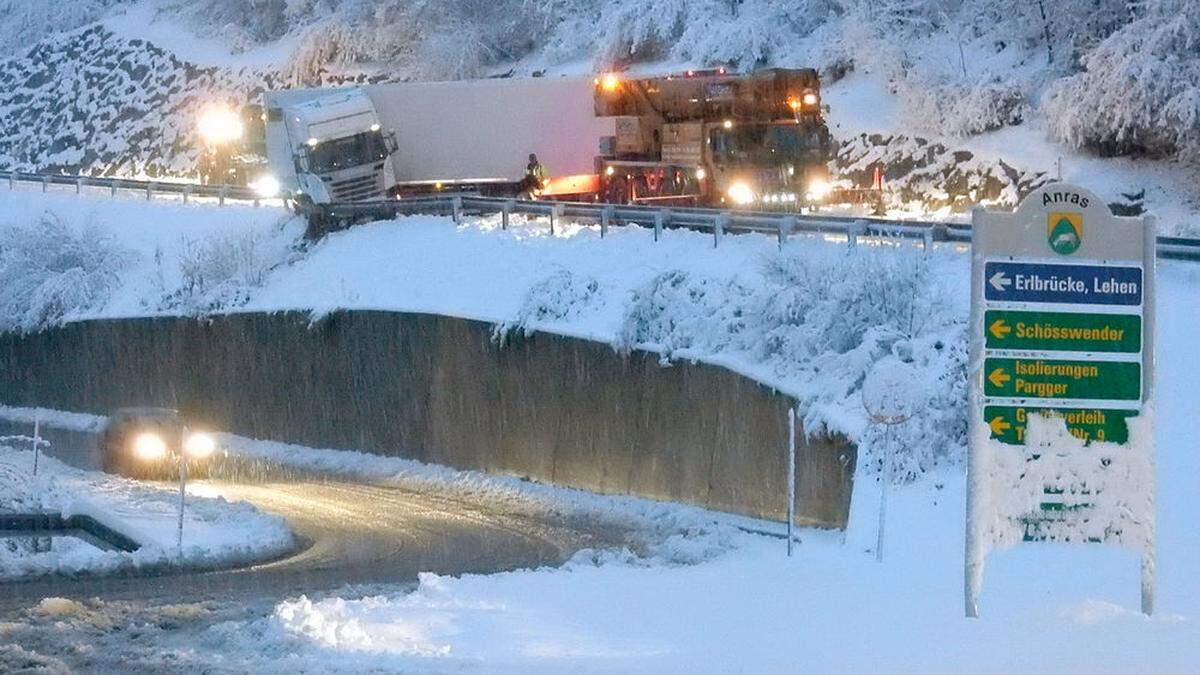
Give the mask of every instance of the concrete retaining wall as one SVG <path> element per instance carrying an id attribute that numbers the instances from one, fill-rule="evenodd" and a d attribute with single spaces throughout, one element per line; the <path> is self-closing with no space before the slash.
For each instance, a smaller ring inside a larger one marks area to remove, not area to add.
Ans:
<path id="1" fill-rule="evenodd" d="M 680 363 L 663 368 L 654 354 L 620 355 L 604 344 L 544 334 L 511 336 L 504 347 L 492 341 L 490 324 L 432 315 L 366 311 L 337 312 L 313 325 L 304 313 L 240 314 L 205 319 L 155 318 L 78 322 L 32 335 L 0 334 L 0 403 L 105 413 L 123 405 L 167 405 L 179 408 L 195 421 L 243 435 L 314 446 L 352 449 L 534 479 L 608 493 L 625 493 L 684 502 L 781 521 L 785 513 L 786 412 L 789 400 L 744 377 L 717 367 Z M 843 440 L 800 441 L 798 466 L 798 521 L 843 528 L 848 514 L 854 453 Z"/>

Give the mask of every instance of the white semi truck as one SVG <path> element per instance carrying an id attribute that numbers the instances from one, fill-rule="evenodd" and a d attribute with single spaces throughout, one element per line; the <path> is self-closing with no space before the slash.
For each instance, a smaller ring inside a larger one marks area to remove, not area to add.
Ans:
<path id="1" fill-rule="evenodd" d="M 367 201 L 447 189 L 513 196 L 523 177 L 529 153 L 536 154 L 550 176 L 540 193 L 543 197 L 605 202 L 795 210 L 849 197 L 832 189 L 828 166 L 834 147 L 825 123 L 817 73 L 810 69 L 769 69 L 738 75 L 719 68 L 664 76 L 633 77 L 611 74 L 598 77 L 508 78 L 446 82 L 376 84 L 345 88 L 271 91 L 264 94 L 268 161 L 284 194 L 318 219 L 332 210 L 317 205 Z"/>
<path id="2" fill-rule="evenodd" d="M 592 78 L 562 77 L 364 85 L 337 89 L 300 89 L 269 91 L 264 94 L 267 157 L 284 196 L 318 203 L 372 200 L 412 191 L 459 188 L 504 191 L 521 182 L 529 153 L 535 153 L 555 178 L 547 192 L 555 195 L 595 193 L 600 140 L 614 135 L 614 120 L 594 115 Z"/>

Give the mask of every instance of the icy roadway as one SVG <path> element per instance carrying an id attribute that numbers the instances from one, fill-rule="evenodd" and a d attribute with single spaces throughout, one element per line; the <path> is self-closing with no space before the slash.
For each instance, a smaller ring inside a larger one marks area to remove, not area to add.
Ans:
<path id="1" fill-rule="evenodd" d="M 199 648 L 193 641 L 211 625 L 269 614 L 278 600 L 303 594 L 313 597 L 341 588 L 339 595 L 368 594 L 382 584 L 415 583 L 418 573 L 486 573 L 561 562 L 581 548 L 616 544 L 626 534 L 545 512 L 537 505 L 507 500 L 498 505 L 484 497 L 447 496 L 432 492 L 314 477 L 267 476 L 255 481 L 225 480 L 196 481 L 198 487 L 229 498 L 248 501 L 262 510 L 284 516 L 302 543 L 299 549 L 283 558 L 242 568 L 93 578 L 52 577 L 0 585 L 0 620 L 23 623 L 21 646 L 33 661 L 83 672 L 161 672 L 174 669 L 162 658 L 174 648 L 188 651 Z M 52 617 L 39 619 L 28 609 L 47 597 L 63 597 L 82 601 L 94 614 L 82 636 L 64 635 L 64 626 Z M 94 439 L 85 434 L 61 432 L 55 454 L 65 462 L 95 469 Z M 194 654 L 175 667 L 191 672 L 197 665 Z"/>

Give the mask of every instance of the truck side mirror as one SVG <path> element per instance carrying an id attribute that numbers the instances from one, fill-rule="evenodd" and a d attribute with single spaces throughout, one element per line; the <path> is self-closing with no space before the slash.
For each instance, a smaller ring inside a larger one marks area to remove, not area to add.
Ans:
<path id="1" fill-rule="evenodd" d="M 390 130 L 384 137 L 385 147 L 389 155 L 396 152 L 398 148 L 398 143 L 397 143 L 394 130 Z"/>

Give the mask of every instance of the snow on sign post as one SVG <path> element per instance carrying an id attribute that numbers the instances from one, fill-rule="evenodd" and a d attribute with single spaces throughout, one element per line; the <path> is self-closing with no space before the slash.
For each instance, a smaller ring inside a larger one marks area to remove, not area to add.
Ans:
<path id="1" fill-rule="evenodd" d="M 1042 541 L 1121 544 L 1142 553 L 1142 610 L 1149 615 L 1153 607 L 1154 495 L 1152 417 L 1154 246 L 1154 219 L 1115 217 L 1095 194 L 1073 185 L 1054 183 L 1034 191 L 1012 213 L 977 210 L 973 214 L 970 388 L 971 395 L 965 566 L 966 616 L 977 617 L 985 557 L 992 547 Z"/>

